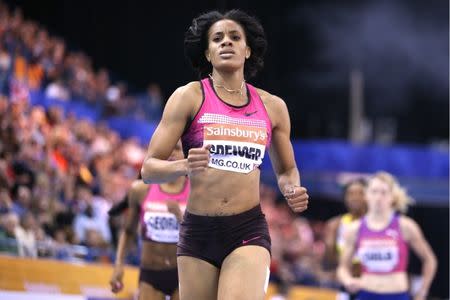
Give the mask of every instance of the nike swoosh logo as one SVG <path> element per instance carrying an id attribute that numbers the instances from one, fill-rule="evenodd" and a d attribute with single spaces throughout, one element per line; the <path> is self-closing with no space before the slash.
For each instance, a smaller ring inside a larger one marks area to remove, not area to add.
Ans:
<path id="1" fill-rule="evenodd" d="M 257 110 L 253 112 L 245 112 L 244 115 L 246 116 L 250 116 L 258 112 L 257 111 Z"/>
<path id="2" fill-rule="evenodd" d="M 246 244 L 251 241 L 261 238 L 261 236 L 258 236 L 251 238 L 247 240 L 243 240 L 242 243 L 242 244 Z"/>

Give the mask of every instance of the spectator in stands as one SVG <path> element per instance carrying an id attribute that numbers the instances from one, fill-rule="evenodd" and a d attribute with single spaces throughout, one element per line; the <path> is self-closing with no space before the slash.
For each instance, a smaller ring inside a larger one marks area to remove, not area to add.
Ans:
<path id="1" fill-rule="evenodd" d="M 65 86 L 62 79 L 61 78 L 57 78 L 56 80 L 47 85 L 45 92 L 46 97 L 50 98 L 59 99 L 57 100 L 67 101 L 70 99 L 70 95 L 68 90 Z"/>
<path id="2" fill-rule="evenodd" d="M 36 56 L 33 56 L 30 61 L 27 67 L 27 83 L 30 90 L 36 90 L 40 89 L 44 78 L 44 70 L 40 62 L 40 58 Z"/>
<path id="3" fill-rule="evenodd" d="M 53 254 L 55 258 L 63 260 L 67 260 L 70 259 L 71 254 L 70 249 L 70 244 L 68 241 L 68 239 L 66 231 L 62 229 L 56 229 L 54 232 L 54 241 L 52 242 L 52 246 Z"/>
<path id="4" fill-rule="evenodd" d="M 19 255 L 23 257 L 33 257 L 33 258 L 37 257 L 37 248 L 35 232 L 36 228 L 36 222 L 34 217 L 32 213 L 28 211 L 21 217 L 21 226 L 16 226 L 15 231 L 15 236 L 17 240 L 18 246 Z"/>
<path id="5" fill-rule="evenodd" d="M 14 213 L 16 213 L 19 217 L 23 217 L 31 208 L 31 193 L 30 188 L 24 185 L 18 185 L 15 189 L 13 205 L 12 209 Z"/>
<path id="6" fill-rule="evenodd" d="M 138 111 L 137 117 L 142 118 L 153 121 L 157 121 L 161 119 L 163 104 L 163 99 L 162 95 L 161 90 L 158 84 L 154 83 L 150 83 L 147 88 L 146 93 L 138 97 L 137 102 L 138 107 L 137 108 L 137 113 Z"/>
<path id="7" fill-rule="evenodd" d="M 3 43 L 0 42 L 0 95 L 6 95 L 8 92 L 8 81 L 10 76 L 12 65 L 12 60 L 11 56 L 3 44 Z"/>
<path id="8" fill-rule="evenodd" d="M 13 203 L 11 198 L 9 194 L 9 190 L 8 189 L 4 187 L 0 187 L 0 217 L 1 217 L 6 214 L 13 211 Z"/>
<path id="9" fill-rule="evenodd" d="M 100 213 L 98 203 L 94 198 L 91 191 L 87 186 L 81 184 L 77 186 L 77 193 L 76 191 L 79 212 L 77 214 L 74 221 L 74 231 L 78 241 L 86 245 L 98 245 L 108 243 L 111 239 L 109 227 L 107 222 Z"/>
<path id="10" fill-rule="evenodd" d="M 106 99 L 107 92 L 110 86 L 110 79 L 108 71 L 106 69 L 102 68 L 97 72 L 95 80 L 96 80 L 96 86 L 95 84 L 96 90 L 96 102 L 105 103 Z"/>
<path id="11" fill-rule="evenodd" d="M 15 233 L 16 229 L 19 225 L 19 217 L 15 213 L 11 212 L 4 215 L 0 218 L 0 252 L 6 252 L 12 254 L 18 255 L 17 239 Z"/>

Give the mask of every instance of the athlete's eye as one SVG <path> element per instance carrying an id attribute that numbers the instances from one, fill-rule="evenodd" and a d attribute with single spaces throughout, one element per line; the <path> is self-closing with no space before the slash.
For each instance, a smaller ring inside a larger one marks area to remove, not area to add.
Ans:
<path id="1" fill-rule="evenodd" d="M 232 36 L 232 40 L 236 41 L 240 40 L 240 36 L 236 35 L 234 36 Z"/>
<path id="2" fill-rule="evenodd" d="M 217 36 L 214 36 L 212 40 L 214 41 L 212 42 L 216 42 L 216 43 L 221 41 L 222 37 L 219 35 L 215 35 Z"/>

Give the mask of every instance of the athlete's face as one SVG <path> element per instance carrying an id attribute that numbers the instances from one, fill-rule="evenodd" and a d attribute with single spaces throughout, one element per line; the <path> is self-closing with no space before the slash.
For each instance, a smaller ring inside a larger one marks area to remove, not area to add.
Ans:
<path id="1" fill-rule="evenodd" d="M 181 140 L 179 141 L 178 141 L 173 151 L 167 160 L 172 161 L 184 159 L 184 153 L 183 153 Z"/>
<path id="2" fill-rule="evenodd" d="M 243 68 L 246 58 L 250 57 L 251 51 L 246 42 L 246 37 L 243 28 L 237 23 L 231 20 L 224 19 L 226 20 L 221 20 L 213 24 L 210 28 L 208 34 L 208 48 L 205 52 L 206 57 L 211 63 L 215 69 L 219 69 L 227 71 L 233 71 L 240 68 Z"/>
<path id="3" fill-rule="evenodd" d="M 369 182 L 366 193 L 366 197 L 368 206 L 368 210 L 374 212 L 379 213 L 383 213 L 392 210 L 393 204 L 393 197 L 391 189 L 389 185 L 385 182 L 378 178 L 372 178 Z"/>
<path id="4" fill-rule="evenodd" d="M 365 188 L 362 183 L 356 182 L 349 185 L 345 193 L 345 201 L 348 211 L 353 214 L 359 215 L 363 214 L 366 208 L 365 192 Z"/>

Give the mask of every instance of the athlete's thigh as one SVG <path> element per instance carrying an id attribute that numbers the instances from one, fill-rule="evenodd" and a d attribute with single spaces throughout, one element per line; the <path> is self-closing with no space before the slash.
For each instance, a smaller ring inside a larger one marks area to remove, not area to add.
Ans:
<path id="1" fill-rule="evenodd" d="M 165 300 L 165 294 L 160 291 L 156 289 L 151 285 L 147 283 L 143 282 L 139 282 L 139 293 L 138 300 Z"/>
<path id="2" fill-rule="evenodd" d="M 252 245 L 237 248 L 227 256 L 222 265 L 220 274 L 218 292 L 218 300 L 263 300 L 267 289 L 268 279 L 269 274 L 270 256 L 268 250 L 262 247 Z"/>
<path id="3" fill-rule="evenodd" d="M 179 290 L 180 300 L 190 300 L 194 299 L 199 300 L 212 300 L 217 298 L 217 290 L 219 271 L 216 267 L 209 263 L 198 258 L 187 256 L 180 256 L 177 258 L 179 282 Z"/>

